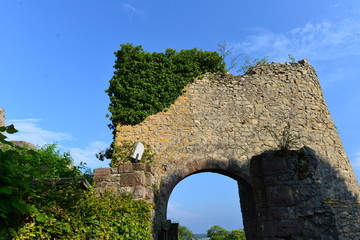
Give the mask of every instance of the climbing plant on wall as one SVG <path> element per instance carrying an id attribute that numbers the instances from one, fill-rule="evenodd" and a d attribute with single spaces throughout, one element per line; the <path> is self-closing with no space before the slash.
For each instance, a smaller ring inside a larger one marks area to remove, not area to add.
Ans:
<path id="1" fill-rule="evenodd" d="M 177 51 L 173 49 L 168 49 L 163 53 L 154 52 L 152 53 L 144 51 L 142 46 L 135 46 L 129 43 L 121 45 L 121 49 L 115 53 L 116 59 L 114 67 L 115 69 L 114 75 L 110 81 L 109 87 L 106 91 L 110 99 L 109 110 L 111 114 L 108 115 L 112 123 L 109 128 L 114 129 L 117 124 L 130 125 L 140 123 L 148 116 L 167 109 L 183 92 L 184 87 L 189 83 L 193 82 L 196 77 L 207 72 L 225 72 L 225 67 L 221 56 L 217 52 L 204 51 L 196 49 Z"/>

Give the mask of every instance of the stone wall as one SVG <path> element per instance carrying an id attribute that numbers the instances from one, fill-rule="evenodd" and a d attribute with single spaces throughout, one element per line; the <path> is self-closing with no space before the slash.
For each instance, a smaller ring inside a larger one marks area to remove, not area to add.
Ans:
<path id="1" fill-rule="evenodd" d="M 0 126 L 6 126 L 5 116 L 5 112 L 4 109 L 0 108 Z"/>
<path id="2" fill-rule="evenodd" d="M 299 133 L 302 137 L 299 147 L 306 145 L 313 149 L 349 180 L 349 187 L 359 188 L 341 143 L 325 102 L 315 71 L 305 60 L 299 63 L 275 63 L 258 67 L 250 74 L 239 76 L 208 75 L 187 86 L 184 93 L 167 111 L 150 116 L 143 123 L 133 126 L 118 126 L 115 143 L 120 145 L 123 140 L 142 141 L 150 145 L 156 153 L 155 167 L 158 174 L 166 174 L 171 171 L 175 171 L 185 163 L 192 160 L 216 159 L 221 160 L 235 159 L 247 165 L 252 156 L 259 154 L 266 150 L 276 147 L 275 139 L 263 127 L 272 126 L 275 132 L 280 133 L 289 121 L 294 132 Z"/>
<path id="3" fill-rule="evenodd" d="M 332 210 L 336 219 L 345 218 L 345 214 L 341 215 L 341 206 L 334 204 L 342 201 L 353 205 L 360 192 L 358 184 L 326 105 L 315 70 L 305 59 L 296 63 L 274 63 L 257 66 L 248 74 L 240 76 L 209 74 L 187 86 L 183 95 L 166 111 L 150 116 L 141 123 L 133 126 L 118 126 L 114 144 L 119 147 L 123 141 L 141 141 L 150 145 L 156 153 L 153 168 L 152 184 L 157 190 L 155 200 L 155 227 L 161 228 L 166 219 L 167 203 L 173 188 L 183 179 L 192 174 L 209 171 L 226 175 L 238 181 L 242 199 L 249 195 L 251 200 L 242 200 L 241 205 L 256 209 L 256 198 L 253 179 L 250 172 L 250 162 L 253 157 L 277 148 L 280 143 L 277 139 L 289 124 L 291 128 L 291 136 L 300 136 L 299 142 L 291 147 L 296 150 L 306 145 L 313 150 L 321 161 L 326 163 L 332 174 L 327 177 L 332 181 L 322 181 L 328 189 L 326 197 L 333 205 Z M 264 231 L 262 223 L 251 222 L 250 214 L 244 217 L 245 232 L 255 232 Z M 345 231 L 348 221 L 337 224 L 338 232 Z M 353 198 L 345 200 L 342 194 L 345 188 Z M 257 211 L 255 218 L 261 217 L 261 212 Z M 245 226 L 256 225 L 252 230 Z M 337 184 L 337 179 L 343 179 L 341 183 Z M 258 236 L 249 239 L 263 239 Z"/>

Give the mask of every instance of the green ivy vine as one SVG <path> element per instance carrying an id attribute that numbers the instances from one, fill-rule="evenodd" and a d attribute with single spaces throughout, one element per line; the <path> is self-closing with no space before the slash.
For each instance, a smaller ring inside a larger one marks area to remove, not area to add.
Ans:
<path id="1" fill-rule="evenodd" d="M 155 52 L 151 53 L 143 50 L 142 46 L 136 46 L 129 43 L 122 44 L 120 50 L 115 52 L 116 59 L 114 67 L 115 69 L 114 75 L 110 81 L 109 87 L 106 91 L 110 99 L 109 110 L 111 114 L 108 115 L 112 123 L 109 127 L 114 130 L 117 124 L 127 125 L 131 125 L 140 123 L 148 116 L 167 109 L 183 92 L 184 87 L 189 83 L 193 82 L 195 78 L 207 72 L 225 72 L 225 65 L 222 58 L 217 52 L 205 51 L 195 49 L 177 51 L 173 49 L 168 49 L 163 53 Z"/>

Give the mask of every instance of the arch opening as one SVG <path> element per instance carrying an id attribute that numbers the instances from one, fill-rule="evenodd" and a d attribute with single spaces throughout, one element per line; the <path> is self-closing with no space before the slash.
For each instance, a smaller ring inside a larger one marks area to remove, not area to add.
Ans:
<path id="1" fill-rule="evenodd" d="M 202 234 L 206 233 L 211 226 L 218 225 L 228 230 L 244 229 L 243 227 L 238 190 L 238 186 L 237 182 L 230 178 L 221 174 L 206 172 L 200 172 L 202 173 L 193 174 L 187 177 L 180 182 L 179 183 L 172 192 L 168 202 L 167 215 L 167 219 L 169 219 L 173 222 L 179 222 L 179 224 L 187 227 L 194 233 Z"/>
<path id="2" fill-rule="evenodd" d="M 230 189 L 231 193 L 226 193 L 237 196 L 233 200 L 238 202 L 237 211 L 238 218 L 234 221 L 238 221 L 236 229 L 244 228 L 246 233 L 247 239 L 262 239 L 260 228 L 260 223 L 254 199 L 254 193 L 252 187 L 249 182 L 248 167 L 247 165 L 238 165 L 238 161 L 216 161 L 213 160 L 200 163 L 200 167 L 187 164 L 186 167 L 180 169 L 169 174 L 166 180 L 162 182 L 159 194 L 156 200 L 156 214 L 157 222 L 168 223 L 168 209 L 170 196 L 177 185 L 182 182 L 191 181 L 192 177 L 202 175 L 203 173 L 216 175 L 228 180 L 234 180 L 233 184 L 235 188 Z M 218 210 L 224 207 L 222 203 L 218 203 Z M 214 222 L 214 225 L 221 225 L 221 222 Z M 230 230 L 236 230 L 233 226 Z M 170 205 L 170 209 L 175 206 Z M 209 209 L 209 211 L 214 211 L 216 210 Z"/>

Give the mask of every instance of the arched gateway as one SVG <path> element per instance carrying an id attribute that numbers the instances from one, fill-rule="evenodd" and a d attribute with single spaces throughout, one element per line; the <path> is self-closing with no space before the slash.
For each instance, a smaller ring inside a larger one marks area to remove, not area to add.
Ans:
<path id="1" fill-rule="evenodd" d="M 118 126 L 114 146 L 120 146 L 125 141 L 141 141 L 149 145 L 156 153 L 154 163 L 123 163 L 116 169 L 96 169 L 94 178 L 99 190 L 108 189 L 113 190 L 116 194 L 131 193 L 138 199 L 144 198 L 155 203 L 154 222 L 155 239 L 169 239 L 170 226 L 166 218 L 167 203 L 173 189 L 184 177 L 201 172 L 216 172 L 230 177 L 238 181 L 243 220 L 247 239 L 360 239 L 359 186 L 341 143 L 325 102 L 315 71 L 305 59 L 297 63 L 275 63 L 259 65 L 246 75 L 240 76 L 209 74 L 187 86 L 184 93 L 167 111 L 150 116 L 142 123 L 132 126 Z M 286 149 L 282 151 L 275 150 L 282 147 Z"/>

